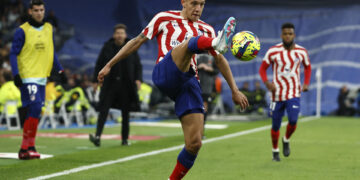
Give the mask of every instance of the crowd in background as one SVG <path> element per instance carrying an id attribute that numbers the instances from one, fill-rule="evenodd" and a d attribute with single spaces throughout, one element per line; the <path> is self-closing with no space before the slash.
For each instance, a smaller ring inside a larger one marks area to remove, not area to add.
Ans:
<path id="1" fill-rule="evenodd" d="M 254 89 L 250 89 L 250 83 L 245 81 L 239 90 L 244 93 L 248 100 L 250 105 L 246 110 L 242 111 L 239 112 L 244 113 L 261 114 L 265 114 L 267 112 L 266 110 L 268 106 L 266 95 L 266 90 L 263 89 L 262 90 L 260 81 L 254 81 Z M 239 110 L 239 108 L 236 109 Z"/>
<path id="2" fill-rule="evenodd" d="M 344 85 L 340 88 L 339 93 L 337 99 L 338 105 L 338 109 L 331 113 L 332 115 L 345 116 L 352 116 L 357 115 L 355 116 L 360 116 L 360 88 L 358 89 L 351 89 L 349 88 L 345 85 Z"/>

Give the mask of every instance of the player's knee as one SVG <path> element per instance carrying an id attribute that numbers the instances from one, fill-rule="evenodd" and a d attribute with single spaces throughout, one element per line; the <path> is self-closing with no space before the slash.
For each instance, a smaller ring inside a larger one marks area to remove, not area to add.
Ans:
<path id="1" fill-rule="evenodd" d="M 272 126 L 272 130 L 277 131 L 280 129 L 280 126 Z"/>
<path id="2" fill-rule="evenodd" d="M 197 154 L 200 149 L 202 145 L 201 138 L 199 140 L 195 140 L 191 142 L 186 145 L 186 149 L 190 152 L 194 154 Z"/>
<path id="3" fill-rule="evenodd" d="M 200 36 L 195 37 L 189 38 L 191 39 L 187 41 L 189 42 L 187 42 L 189 51 L 193 53 L 202 53 L 203 51 L 198 48 L 198 40 Z"/>
<path id="4" fill-rule="evenodd" d="M 297 124 L 297 119 L 289 119 L 289 124 L 293 126 Z"/>

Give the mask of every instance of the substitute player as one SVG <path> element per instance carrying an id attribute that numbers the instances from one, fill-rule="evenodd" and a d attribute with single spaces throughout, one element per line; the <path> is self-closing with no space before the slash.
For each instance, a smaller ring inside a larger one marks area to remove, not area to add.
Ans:
<path id="1" fill-rule="evenodd" d="M 19 159 L 36 159 L 40 158 L 40 154 L 35 150 L 35 138 L 42 106 L 44 105 L 46 79 L 50 74 L 53 67 L 64 76 L 62 68 L 54 52 L 53 29 L 51 25 L 43 22 L 45 11 L 44 3 L 43 0 L 31 0 L 29 9 L 30 19 L 19 27 L 15 32 L 11 49 L 10 56 L 12 71 L 15 78 L 15 85 L 20 88 L 22 104 L 27 110 L 26 118 L 24 123 L 23 132 L 23 138 L 20 151 L 18 152 Z"/>
<path id="2" fill-rule="evenodd" d="M 195 54 L 207 51 L 215 57 L 216 63 L 231 89 L 234 102 L 244 108 L 248 107 L 248 102 L 246 98 L 238 89 L 233 77 L 227 61 L 224 56 L 216 52 L 225 53 L 228 49 L 229 38 L 233 34 L 235 27 L 235 19 L 230 17 L 222 30 L 216 38 L 213 27 L 199 19 L 202 13 L 205 4 L 205 0 L 180 0 L 183 7 L 181 11 L 171 11 L 161 12 L 156 15 L 138 37 L 131 40 L 115 55 L 99 73 L 98 78 L 99 82 L 103 81 L 105 76 L 109 73 L 112 66 L 136 50 L 149 39 L 157 38 L 159 51 L 152 77 L 154 84 L 164 93 L 168 95 L 171 99 L 175 101 L 175 111 L 181 122 L 185 141 L 185 147 L 180 153 L 177 159 L 177 163 L 169 179 L 181 179 L 193 165 L 202 143 L 201 141 L 204 119 L 204 110 L 200 87 L 197 74 Z"/>
<path id="3" fill-rule="evenodd" d="M 290 147 L 289 142 L 291 136 L 295 130 L 300 110 L 300 97 L 301 91 L 308 91 L 308 87 L 310 82 L 311 72 L 311 66 L 307 51 L 305 48 L 294 43 L 295 33 L 294 25 L 290 23 L 286 23 L 282 25 L 282 32 L 281 37 L 283 42 L 272 47 L 268 50 L 261 65 L 259 72 L 262 79 L 268 89 L 272 94 L 272 102 L 270 106 L 272 121 L 271 135 L 273 150 L 272 148 L 273 156 L 273 161 L 280 161 L 278 144 L 279 132 L 283 115 L 286 109 L 289 122 L 287 126 L 286 133 L 282 139 L 283 145 L 283 155 L 287 158 L 290 154 Z M 270 65 L 272 65 L 273 73 L 273 82 L 268 81 L 266 71 Z M 303 64 L 305 77 L 303 85 L 301 89 L 300 76 L 300 64 Z"/>

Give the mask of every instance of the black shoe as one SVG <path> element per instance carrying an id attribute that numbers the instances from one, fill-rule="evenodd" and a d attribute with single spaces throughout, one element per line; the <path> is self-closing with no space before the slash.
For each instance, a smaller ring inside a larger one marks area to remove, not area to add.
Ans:
<path id="1" fill-rule="evenodd" d="M 279 152 L 273 152 L 273 159 L 271 160 L 279 162 L 280 161 Z"/>
<path id="2" fill-rule="evenodd" d="M 30 156 L 28 150 L 20 149 L 18 153 L 18 158 L 21 160 L 26 160 L 30 159 Z"/>
<path id="3" fill-rule="evenodd" d="M 122 141 L 121 145 L 124 146 L 130 146 L 130 143 L 126 140 L 122 140 Z"/>
<path id="4" fill-rule="evenodd" d="M 290 155 L 290 147 L 289 142 L 285 142 L 284 139 L 285 138 L 282 138 L 283 148 L 283 154 L 286 158 L 287 157 Z"/>
<path id="5" fill-rule="evenodd" d="M 100 137 L 98 136 L 94 136 L 93 134 L 89 134 L 89 140 L 97 147 L 101 146 L 100 145 Z"/>

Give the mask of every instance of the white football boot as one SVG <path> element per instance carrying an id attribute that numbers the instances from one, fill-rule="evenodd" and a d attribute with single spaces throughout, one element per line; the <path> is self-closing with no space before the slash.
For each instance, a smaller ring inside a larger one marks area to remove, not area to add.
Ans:
<path id="1" fill-rule="evenodd" d="M 212 45 L 215 50 L 222 54 L 226 53 L 228 49 L 228 45 L 230 40 L 231 35 L 235 32 L 236 21 L 234 17 L 230 17 L 225 24 L 222 30 L 218 32 L 218 36 L 212 41 Z"/>

